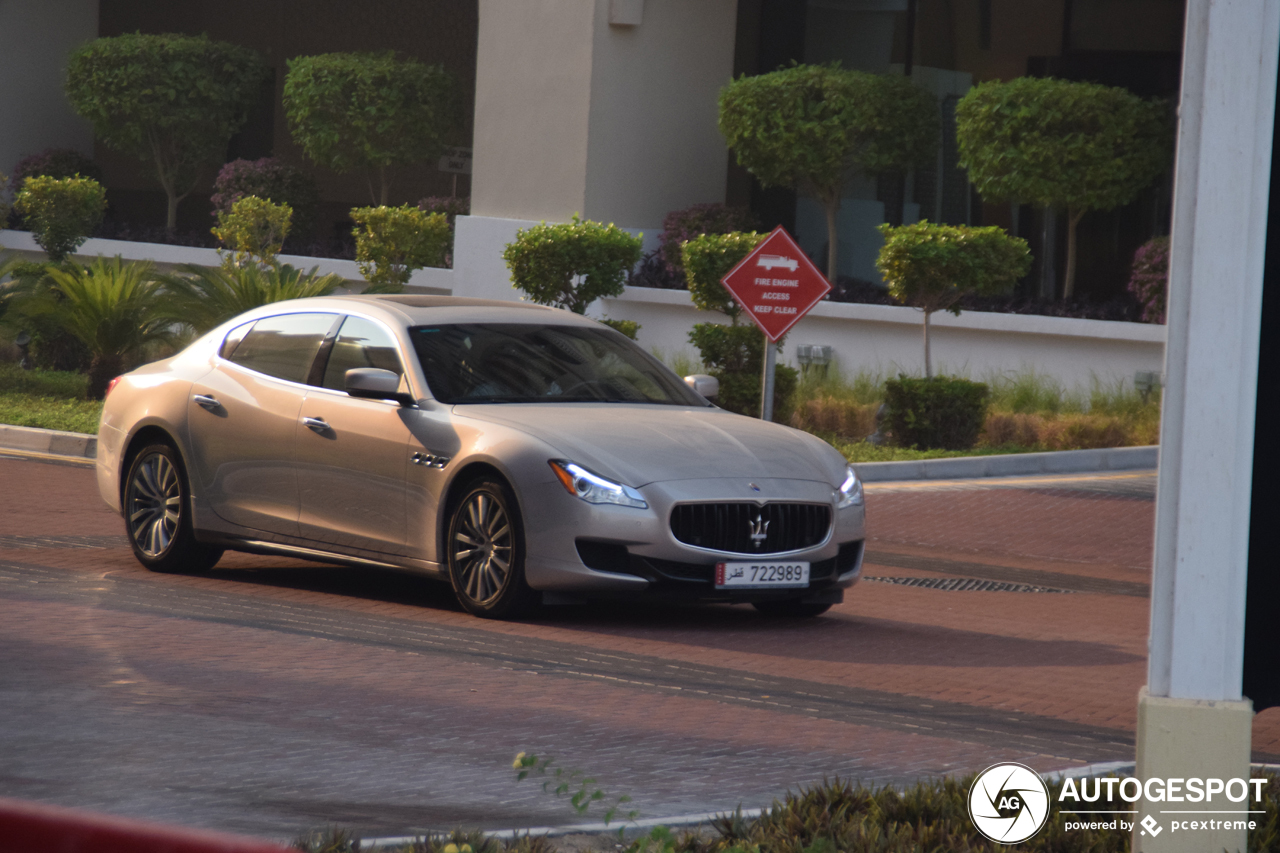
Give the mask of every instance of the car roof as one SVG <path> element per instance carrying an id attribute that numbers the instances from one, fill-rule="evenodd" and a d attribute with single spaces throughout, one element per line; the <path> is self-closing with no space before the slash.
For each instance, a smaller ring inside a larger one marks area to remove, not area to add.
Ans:
<path id="1" fill-rule="evenodd" d="M 398 321 L 405 325 L 478 322 L 497 323 L 574 324 L 593 325 L 594 321 L 566 310 L 523 302 L 418 294 L 377 294 L 316 297 L 288 301 L 286 310 L 291 312 L 308 310 L 341 311 L 360 311 L 383 315 L 385 319 Z M 274 303 L 283 309 L 286 303 Z"/>

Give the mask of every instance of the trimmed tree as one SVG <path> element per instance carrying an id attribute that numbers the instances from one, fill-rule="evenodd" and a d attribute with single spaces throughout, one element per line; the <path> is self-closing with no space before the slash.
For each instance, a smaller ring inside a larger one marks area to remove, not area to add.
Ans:
<path id="1" fill-rule="evenodd" d="M 242 126 L 261 89 L 265 73 L 255 50 L 206 38 L 172 34 L 150 35 L 135 33 L 97 39 L 72 52 L 67 70 L 66 95 L 74 110 L 92 123 L 97 139 L 112 148 L 152 162 L 168 200 L 166 226 L 171 231 L 176 227 L 177 205 L 192 191 L 204 167 L 221 160 L 232 135 Z"/>
<path id="2" fill-rule="evenodd" d="M 721 91 L 719 102 L 719 127 L 739 162 L 765 186 L 792 187 L 817 199 L 825 208 L 828 234 L 827 277 L 836 281 L 838 240 L 836 220 L 845 184 L 854 173 L 871 177 L 931 160 L 935 155 L 939 120 L 935 98 L 902 76 L 883 76 L 842 69 L 834 65 L 797 65 L 767 74 L 736 79 Z"/>
<path id="3" fill-rule="evenodd" d="M 1164 103 L 1144 100 L 1122 88 L 1048 78 L 1022 78 L 1004 82 L 987 82 L 974 87 L 956 106 L 956 125 L 961 165 L 985 201 L 1026 203 L 1067 211 L 1068 237 L 1064 298 L 1071 298 L 1075 291 L 1077 226 L 1084 214 L 1092 210 L 1108 210 L 1129 203 L 1167 167 L 1174 138 Z"/>
<path id="4" fill-rule="evenodd" d="M 597 298 L 620 295 L 624 291 L 626 275 L 640 260 L 642 240 L 614 226 L 581 219 L 575 213 L 571 222 L 549 225 L 545 223 L 517 231 L 515 239 L 505 247 L 502 256 L 511 272 L 514 287 L 524 292 L 534 303 L 564 308 L 582 315 Z"/>
<path id="5" fill-rule="evenodd" d="M 367 172 L 372 204 L 386 206 L 391 181 L 390 170 L 398 166 L 428 161 L 440 156 L 446 140 L 460 122 L 461 107 L 454 80 L 441 66 L 425 64 L 413 59 L 397 59 L 393 53 L 334 53 L 290 59 L 282 97 L 293 139 L 313 161 L 338 173 L 360 170 Z"/>
<path id="6" fill-rule="evenodd" d="M 1029 271 L 1031 260 L 1027 244 L 1023 239 L 1010 236 L 997 226 L 978 227 L 941 225 L 923 221 L 896 227 L 883 224 L 878 227 L 886 239 L 877 259 L 877 265 L 894 299 L 923 311 L 925 376 L 932 379 L 930 344 L 930 318 L 933 311 L 944 310 L 960 315 L 959 300 L 968 293 L 992 294 L 1010 286 Z"/>

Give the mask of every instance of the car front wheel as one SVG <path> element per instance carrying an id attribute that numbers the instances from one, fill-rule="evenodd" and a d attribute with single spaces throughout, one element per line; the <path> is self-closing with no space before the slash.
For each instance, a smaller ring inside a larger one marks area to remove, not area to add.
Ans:
<path id="1" fill-rule="evenodd" d="M 448 570 L 457 598 L 465 609 L 477 616 L 501 619 L 517 615 L 532 606 L 535 594 L 524 581 L 524 540 L 520 514 L 514 497 L 504 483 L 494 479 L 481 479 L 470 485 L 453 509 L 447 534 Z"/>
<path id="2" fill-rule="evenodd" d="M 127 534 L 136 557 L 148 569 L 161 572 L 196 572 L 208 570 L 219 560 L 224 550 L 196 541 L 193 531 L 188 481 L 177 451 L 168 444 L 153 444 L 144 448 L 135 456 L 127 474 L 124 501 L 124 515 Z"/>

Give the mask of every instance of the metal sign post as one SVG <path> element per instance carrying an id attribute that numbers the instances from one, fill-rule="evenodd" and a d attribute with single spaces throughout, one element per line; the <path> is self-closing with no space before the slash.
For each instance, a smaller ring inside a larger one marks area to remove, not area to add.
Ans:
<path id="1" fill-rule="evenodd" d="M 762 383 L 761 420 L 771 421 L 773 417 L 773 405 L 775 378 L 775 368 L 777 347 L 766 335 L 764 343 L 765 350 Z"/>
<path id="2" fill-rule="evenodd" d="M 780 225 L 720 281 L 766 337 L 762 380 L 761 419 L 772 420 L 777 342 L 831 290 L 831 286 L 786 231 Z"/>

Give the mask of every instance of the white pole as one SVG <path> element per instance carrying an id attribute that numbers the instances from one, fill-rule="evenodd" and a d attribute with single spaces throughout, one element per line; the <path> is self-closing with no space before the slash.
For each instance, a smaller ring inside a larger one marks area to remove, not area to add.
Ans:
<path id="1" fill-rule="evenodd" d="M 1280 27 L 1280 0 L 1188 0 L 1170 262 L 1169 310 L 1151 607 L 1148 684 L 1139 699 L 1137 774 L 1144 778 L 1248 776 L 1252 709 L 1241 695 L 1246 580 L 1260 313 Z M 1244 849 L 1246 834 L 1232 831 L 1145 834 L 1135 829 L 1135 849 L 1144 851 Z M 1168 821 L 1155 804 L 1141 803 L 1140 811 L 1162 825 Z"/>

